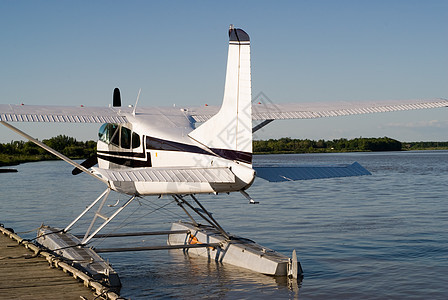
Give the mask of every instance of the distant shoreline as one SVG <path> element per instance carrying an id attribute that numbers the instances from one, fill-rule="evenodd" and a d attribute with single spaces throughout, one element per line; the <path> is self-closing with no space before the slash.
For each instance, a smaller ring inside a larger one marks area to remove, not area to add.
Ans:
<path id="1" fill-rule="evenodd" d="M 418 149 L 406 150 L 384 151 L 338 151 L 304 152 L 283 151 L 271 152 L 254 152 L 253 155 L 270 155 L 275 154 L 273 155 L 282 154 L 307 154 L 330 153 L 361 153 L 384 152 L 396 152 L 419 151 L 427 151 L 444 150 L 448 150 L 448 147 L 444 147 L 442 148 L 432 148 Z M 2 158 L 0 154 L 0 173 L 18 172 L 16 169 L 4 168 L 5 167 L 15 166 L 19 165 L 23 163 L 28 163 L 46 161 L 59 160 L 59 158 L 49 156 L 41 157 L 37 157 L 34 155 L 30 156 L 29 158 L 22 156 L 17 161 L 8 159 L 10 161 L 6 162 L 2 161 Z M 76 157 L 70 159 L 87 159 L 84 157 Z"/>
<path id="2" fill-rule="evenodd" d="M 363 138 L 361 137 L 348 140 L 344 138 L 331 140 L 323 140 L 295 139 L 287 138 L 264 140 L 254 140 L 253 145 L 253 152 L 256 154 L 274 154 L 303 153 L 334 153 L 357 152 L 370 152 L 393 151 L 422 150 L 448 150 L 448 142 L 402 142 L 388 137 L 374 138 Z"/>
<path id="3" fill-rule="evenodd" d="M 448 142 L 401 142 L 387 137 L 377 138 L 361 138 L 349 139 L 342 138 L 329 141 L 323 140 L 316 141 L 286 138 L 265 140 L 253 140 L 253 155 L 273 154 L 328 153 L 372 152 L 422 150 L 448 150 Z M 59 160 L 57 158 L 31 142 L 14 141 L 6 144 L 0 144 L 0 167 L 13 166 L 23 163 L 54 160 Z M 96 154 L 96 141 L 79 142 L 70 137 L 61 135 L 42 142 L 72 159 L 85 159 Z"/>
<path id="4" fill-rule="evenodd" d="M 328 154 L 335 153 L 364 153 L 385 152 L 398 152 L 419 151 L 441 151 L 448 150 L 448 147 L 445 147 L 441 148 L 432 148 L 412 149 L 393 150 L 387 151 L 358 151 L 354 150 L 350 151 L 332 151 L 312 152 L 296 152 L 290 151 L 270 152 L 255 152 L 252 154 L 257 155 L 278 154 L 311 154 L 330 153 Z"/>
<path id="5" fill-rule="evenodd" d="M 0 144 L 0 167 L 5 166 L 14 166 L 22 163 L 42 161 L 53 160 L 57 160 L 58 158 L 31 142 L 17 141 L 13 141 L 9 143 Z M 73 138 L 64 135 L 60 135 L 41 142 L 66 156 L 72 159 L 81 159 L 96 155 L 96 142 L 92 141 L 80 142 Z"/>

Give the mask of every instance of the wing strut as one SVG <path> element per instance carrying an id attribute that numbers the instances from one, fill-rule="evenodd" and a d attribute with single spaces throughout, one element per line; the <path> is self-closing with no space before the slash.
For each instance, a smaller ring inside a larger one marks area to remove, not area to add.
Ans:
<path id="1" fill-rule="evenodd" d="M 95 178 L 103 182 L 108 185 L 109 185 L 108 181 L 104 179 L 93 173 L 83 166 L 82 165 L 75 162 L 62 154 L 41 142 L 15 127 L 8 123 L 4 121 L 0 121 L 0 123 L 15 132 L 44 149 L 63 160 L 75 167 Z"/>
<path id="2" fill-rule="evenodd" d="M 261 122 L 261 123 L 253 127 L 252 132 L 253 133 L 254 133 L 260 129 L 267 125 L 273 121 L 275 120 L 273 119 L 268 119 Z"/>

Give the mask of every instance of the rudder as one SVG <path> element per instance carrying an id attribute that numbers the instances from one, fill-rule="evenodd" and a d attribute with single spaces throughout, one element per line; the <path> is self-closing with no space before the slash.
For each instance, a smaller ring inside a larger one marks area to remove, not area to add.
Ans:
<path id="1" fill-rule="evenodd" d="M 231 25 L 229 32 L 229 45 L 225 86 L 222 106 L 217 114 L 189 134 L 190 137 L 203 144 L 214 151 L 234 151 L 246 157 L 252 157 L 252 116 L 251 93 L 250 45 L 250 39 L 247 33 L 241 29 L 236 29 Z M 251 163 L 251 158 L 248 162 L 246 158 L 245 163 Z"/>

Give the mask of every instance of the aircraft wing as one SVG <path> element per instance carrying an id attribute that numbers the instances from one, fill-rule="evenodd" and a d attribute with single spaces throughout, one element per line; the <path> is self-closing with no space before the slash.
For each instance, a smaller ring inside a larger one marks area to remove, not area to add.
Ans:
<path id="1" fill-rule="evenodd" d="M 434 99 L 400 100 L 396 100 L 376 102 L 341 102 L 319 103 L 302 103 L 280 104 L 266 104 L 259 102 L 252 104 L 252 116 L 253 120 L 266 120 L 289 119 L 310 119 L 324 117 L 329 117 L 362 114 L 397 111 L 448 107 L 448 99 L 436 98 Z M 217 113 L 219 107 L 209 106 L 188 109 L 189 115 L 197 122 L 204 122 Z"/>
<path id="2" fill-rule="evenodd" d="M 153 167 L 151 168 L 136 168 L 112 169 L 92 168 L 95 172 L 110 181 L 115 182 L 172 182 L 195 183 L 199 183 L 203 182 L 208 183 L 235 183 L 235 176 L 229 168 L 225 167 L 201 168 L 165 168 Z"/>
<path id="3" fill-rule="evenodd" d="M 279 165 L 271 166 L 256 166 L 252 167 L 256 170 L 256 176 L 272 182 L 304 180 L 343 177 L 369 175 L 372 174 L 358 163 L 354 162 L 353 164 L 318 165 L 283 166 Z"/>
<path id="4" fill-rule="evenodd" d="M 126 117 L 122 116 L 117 108 L 104 107 L 64 106 L 16 105 L 0 104 L 0 121 L 13 122 L 60 122 L 83 123 L 126 123 L 127 121 Z"/>
<path id="5" fill-rule="evenodd" d="M 133 107 L 99 107 L 77 106 L 58 106 L 36 105 L 22 105 L 0 104 L 0 121 L 11 122 L 42 122 L 83 123 L 128 123 L 128 116 L 133 113 Z M 194 123 L 187 113 L 187 109 L 183 109 L 172 107 L 138 107 L 136 113 L 139 117 L 151 119 L 152 124 L 158 124 L 166 127 L 168 123 L 177 126 L 188 126 L 188 123 Z"/>
<path id="6" fill-rule="evenodd" d="M 252 105 L 252 120 L 301 119 L 307 119 L 384 112 L 433 108 L 448 107 L 448 100 L 440 98 L 430 99 L 408 100 L 373 102 L 347 102 L 313 103 L 267 104 L 257 102 Z M 62 122 L 85 123 L 128 123 L 124 113 L 132 113 L 133 108 L 123 107 L 118 107 L 52 106 L 18 105 L 0 104 L 0 121 L 13 122 Z M 205 122 L 219 111 L 219 106 L 205 106 L 201 107 L 182 108 L 172 107 L 137 107 L 137 115 L 146 116 L 155 122 L 158 118 L 166 123 L 167 118 L 173 121 L 187 118 L 191 123 L 200 122 Z"/>

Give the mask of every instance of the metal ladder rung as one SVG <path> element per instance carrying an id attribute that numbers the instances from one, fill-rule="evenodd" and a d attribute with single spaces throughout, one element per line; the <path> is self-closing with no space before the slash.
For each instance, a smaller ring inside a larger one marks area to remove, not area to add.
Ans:
<path id="1" fill-rule="evenodd" d="M 172 231 L 163 231 L 145 232 L 141 232 L 121 233 L 101 234 L 97 234 L 92 238 L 105 238 L 120 237 L 141 236 L 161 235 L 172 234 L 179 234 L 190 233 L 190 230 L 176 230 Z M 83 235 L 75 235 L 75 237 L 79 238 L 83 238 Z"/>
<path id="2" fill-rule="evenodd" d="M 193 244 L 175 245 L 155 246 L 141 247 L 119 248 L 113 248 L 93 249 L 96 253 L 117 252 L 139 251 L 159 250 L 180 249 L 195 248 L 199 248 L 206 247 L 215 248 L 220 246 L 220 243 L 205 243 L 203 244 Z"/>

